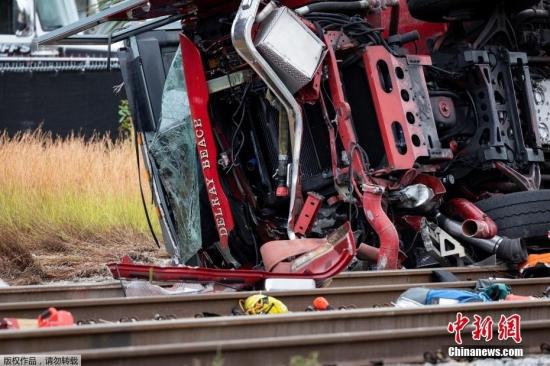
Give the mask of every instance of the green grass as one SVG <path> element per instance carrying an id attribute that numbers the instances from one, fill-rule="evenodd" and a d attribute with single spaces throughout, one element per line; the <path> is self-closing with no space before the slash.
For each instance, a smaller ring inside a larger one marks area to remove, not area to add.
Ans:
<path id="1" fill-rule="evenodd" d="M 91 194 L 81 194 L 77 192 L 29 192 L 22 188 L 12 187 L 10 190 L 0 190 L 0 206 L 2 210 L 0 217 L 0 229 L 21 230 L 27 232 L 51 232 L 64 233 L 68 235 L 77 233 L 96 232 L 107 232 L 113 230 L 125 230 L 137 233 L 148 234 L 149 230 L 146 223 L 142 204 L 140 200 L 123 197 L 103 197 Z"/>
<path id="2" fill-rule="evenodd" d="M 39 269 L 37 273 L 44 278 L 57 278 L 58 264 L 62 263 L 63 273 L 70 273 L 70 267 L 81 267 L 87 262 L 97 266 L 129 251 L 143 252 L 153 247 L 140 196 L 134 148 L 131 141 L 113 142 L 106 138 L 98 138 L 88 141 L 76 136 L 63 139 L 54 139 L 46 133 L 38 132 L 22 134 L 11 138 L 4 134 L 0 136 L 0 248 L 0 275 L 17 276 L 12 263 L 18 261 Z M 25 265 L 17 265 L 18 271 L 25 271 Z M 71 260 L 64 260 L 63 253 Z M 103 270 L 98 270 L 89 274 L 99 273 Z M 156 216 L 151 208 L 152 217 Z M 40 258 L 47 258 L 46 263 Z M 17 254 L 10 258 L 12 252 Z"/>

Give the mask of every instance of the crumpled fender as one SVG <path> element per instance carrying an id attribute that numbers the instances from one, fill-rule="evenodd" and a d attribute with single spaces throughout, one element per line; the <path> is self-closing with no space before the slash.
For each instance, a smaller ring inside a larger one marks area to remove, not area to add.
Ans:
<path id="1" fill-rule="evenodd" d="M 311 251 L 307 252 L 293 260 L 289 267 L 290 271 L 273 272 L 257 270 L 235 269 L 218 269 L 182 266 L 164 267 L 151 265 L 135 264 L 130 258 L 126 257 L 119 263 L 108 263 L 107 266 L 115 279 L 144 279 L 158 281 L 189 281 L 243 283 L 250 285 L 269 278 L 308 278 L 316 280 L 324 280 L 333 277 L 346 269 L 355 254 L 355 242 L 350 224 L 346 223 L 325 239 L 316 239 L 318 246 Z M 304 240 L 303 238 L 289 241 L 285 241 L 287 246 Z M 279 264 L 288 258 L 276 259 Z"/>

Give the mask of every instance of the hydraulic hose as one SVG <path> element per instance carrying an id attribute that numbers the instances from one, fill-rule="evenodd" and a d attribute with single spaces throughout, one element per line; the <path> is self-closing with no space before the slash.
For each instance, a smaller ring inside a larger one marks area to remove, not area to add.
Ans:
<path id="1" fill-rule="evenodd" d="M 395 6 L 393 6 L 391 10 L 390 24 L 389 31 L 389 35 L 392 36 L 398 34 L 399 29 L 400 17 L 400 6 L 398 1 Z"/>
<path id="2" fill-rule="evenodd" d="M 322 12 L 345 11 L 357 11 L 369 8 L 373 1 L 365 0 L 359 0 L 361 1 L 341 2 L 321 2 L 308 5 L 299 8 L 295 10 L 297 14 L 301 15 L 305 15 L 314 12 Z"/>
<path id="3" fill-rule="evenodd" d="M 379 237 L 380 246 L 377 259 L 377 270 L 384 270 L 399 269 L 400 265 L 399 260 L 399 236 L 394 224 L 385 213 L 382 206 L 382 199 L 383 189 L 379 192 L 375 192 L 373 187 L 363 193 L 362 201 L 365 214 L 369 223 Z"/>

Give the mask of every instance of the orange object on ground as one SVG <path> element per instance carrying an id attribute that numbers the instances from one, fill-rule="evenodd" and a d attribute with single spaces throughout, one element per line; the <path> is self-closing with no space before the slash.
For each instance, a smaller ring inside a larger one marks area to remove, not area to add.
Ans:
<path id="1" fill-rule="evenodd" d="M 75 324 L 73 315 L 70 312 L 62 310 L 58 310 L 52 307 L 51 307 L 40 315 L 37 320 L 39 328 L 47 327 L 62 326 L 71 326 Z"/>
<path id="2" fill-rule="evenodd" d="M 546 277 L 550 275 L 550 253 L 546 253 L 544 254 L 532 254 L 528 256 L 527 261 L 522 264 L 519 269 L 520 274 L 524 277 L 528 278 L 539 277 Z"/>
<path id="3" fill-rule="evenodd" d="M 314 309 L 317 310 L 323 311 L 326 310 L 332 310 L 333 308 L 327 300 L 326 298 L 322 297 L 318 297 L 314 299 L 313 304 Z"/>
<path id="4" fill-rule="evenodd" d="M 528 256 L 527 261 L 522 264 L 520 268 L 520 270 L 526 269 L 527 268 L 536 266 L 538 263 L 549 264 L 550 264 L 550 253 L 547 253 L 543 254 L 532 254 Z"/>
<path id="5" fill-rule="evenodd" d="M 52 307 L 44 312 L 35 319 L 9 318 L 0 319 L 0 329 L 32 329 L 62 326 L 71 326 L 75 324 L 73 315 L 69 311 L 59 310 Z"/>

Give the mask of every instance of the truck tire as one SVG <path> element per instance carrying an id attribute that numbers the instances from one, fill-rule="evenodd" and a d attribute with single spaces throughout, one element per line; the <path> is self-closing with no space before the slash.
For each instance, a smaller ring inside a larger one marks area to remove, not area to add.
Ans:
<path id="1" fill-rule="evenodd" d="M 507 3 L 509 9 L 515 11 L 529 7 L 537 4 L 539 0 L 523 0 L 518 8 L 518 1 L 506 0 L 508 1 L 498 0 L 408 0 L 409 11 L 413 17 L 421 20 L 433 22 L 444 22 L 446 17 L 454 13 L 460 13 L 461 10 L 474 11 L 476 15 L 483 16 L 496 5 L 503 2 Z"/>
<path id="2" fill-rule="evenodd" d="M 520 192 L 497 196 L 477 202 L 476 205 L 478 207 L 494 220 L 498 227 L 498 235 L 514 238 L 528 239 L 541 238 L 548 239 L 548 233 L 550 230 L 550 190 L 541 190 L 537 191 Z"/>

